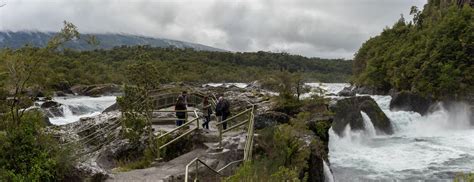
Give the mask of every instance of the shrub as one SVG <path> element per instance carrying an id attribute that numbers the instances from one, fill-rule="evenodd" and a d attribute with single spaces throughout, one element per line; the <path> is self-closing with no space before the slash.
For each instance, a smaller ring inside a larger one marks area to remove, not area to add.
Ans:
<path id="1" fill-rule="evenodd" d="M 68 171 L 72 167 L 71 158 L 68 151 L 62 149 L 57 141 L 50 135 L 44 132 L 42 128 L 43 121 L 40 113 L 34 112 L 29 112 L 24 115 L 20 124 L 15 127 L 9 127 L 4 135 L 0 135 L 0 179 L 5 179 L 8 181 L 52 181 L 62 179 Z"/>

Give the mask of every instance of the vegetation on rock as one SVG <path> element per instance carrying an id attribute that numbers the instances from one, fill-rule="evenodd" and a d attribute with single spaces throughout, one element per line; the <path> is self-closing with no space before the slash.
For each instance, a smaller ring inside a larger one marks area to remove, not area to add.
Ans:
<path id="1" fill-rule="evenodd" d="M 472 20 L 474 16 L 474 8 L 468 4 L 458 5 L 453 1 L 430 0 L 421 12 L 416 7 L 412 7 L 411 12 L 414 21 L 406 22 L 403 16 L 391 28 L 385 28 L 381 34 L 366 41 L 356 54 L 353 63 L 353 82 L 360 86 L 369 86 L 378 90 L 383 90 L 387 93 L 389 89 L 405 90 L 441 98 L 456 98 L 472 92 L 474 84 L 474 24 Z"/>

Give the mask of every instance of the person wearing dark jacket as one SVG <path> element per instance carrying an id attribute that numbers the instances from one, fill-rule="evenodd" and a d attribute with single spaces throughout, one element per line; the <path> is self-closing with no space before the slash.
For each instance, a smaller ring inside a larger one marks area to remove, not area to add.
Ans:
<path id="1" fill-rule="evenodd" d="M 176 117 L 178 118 L 176 122 L 177 127 L 178 126 L 182 126 L 180 125 L 184 124 L 186 118 L 186 114 L 185 110 L 187 110 L 184 97 L 180 97 L 182 96 L 178 97 L 177 101 L 175 105 L 175 111 L 179 111 L 180 112 L 176 112 Z"/>
<path id="2" fill-rule="evenodd" d="M 230 114 L 230 103 L 225 99 L 221 96 L 221 98 L 220 96 L 218 102 L 216 105 L 216 115 L 218 119 L 218 123 L 219 122 L 225 121 Z M 226 122 L 222 124 L 224 130 L 227 129 L 227 122 Z"/>
<path id="3" fill-rule="evenodd" d="M 205 121 L 202 125 L 202 127 L 209 130 L 209 124 L 211 117 L 212 111 L 211 106 L 209 102 L 209 98 L 206 96 L 205 98 L 204 96 L 203 105 L 203 113 L 205 120 Z"/>

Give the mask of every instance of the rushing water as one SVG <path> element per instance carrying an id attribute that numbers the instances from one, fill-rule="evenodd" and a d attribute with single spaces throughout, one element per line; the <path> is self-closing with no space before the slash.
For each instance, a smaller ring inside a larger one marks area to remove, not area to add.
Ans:
<path id="1" fill-rule="evenodd" d="M 54 97 L 53 100 L 61 104 L 61 108 L 64 116 L 60 117 L 56 117 L 50 118 L 50 123 L 57 125 L 61 125 L 71 123 L 77 121 L 81 118 L 95 116 L 99 114 L 108 107 L 112 105 L 116 101 L 116 97 L 114 96 L 89 97 L 84 96 L 69 96 L 65 97 Z"/>
<path id="2" fill-rule="evenodd" d="M 372 135 L 371 127 L 365 131 L 353 132 L 347 127 L 343 138 L 339 137 L 330 129 L 329 155 L 332 169 L 336 181 L 401 180 L 444 180 L 451 181 L 458 172 L 474 172 L 474 130 L 469 124 L 470 111 L 464 104 L 459 104 L 453 109 L 448 110 L 440 106 L 439 110 L 425 116 L 420 115 L 414 112 L 398 111 L 389 111 L 390 96 L 372 96 L 391 121 L 395 129 L 395 135 L 379 136 Z M 369 117 L 364 117 L 364 121 L 370 121 Z"/>

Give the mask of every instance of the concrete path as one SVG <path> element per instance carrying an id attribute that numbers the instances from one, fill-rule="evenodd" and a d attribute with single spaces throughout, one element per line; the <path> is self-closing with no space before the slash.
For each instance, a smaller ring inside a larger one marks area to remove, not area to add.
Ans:
<path id="1" fill-rule="evenodd" d="M 176 179 L 176 177 L 184 174 L 186 165 L 195 158 L 205 155 L 206 149 L 196 149 L 188 153 L 180 156 L 170 161 L 164 163 L 160 163 L 153 167 L 144 169 L 135 170 L 127 172 L 122 172 L 114 174 L 108 179 L 105 181 L 110 182 L 132 182 L 136 181 L 155 182 L 159 182 L 174 178 L 178 181 L 182 181 L 185 179 Z"/>

